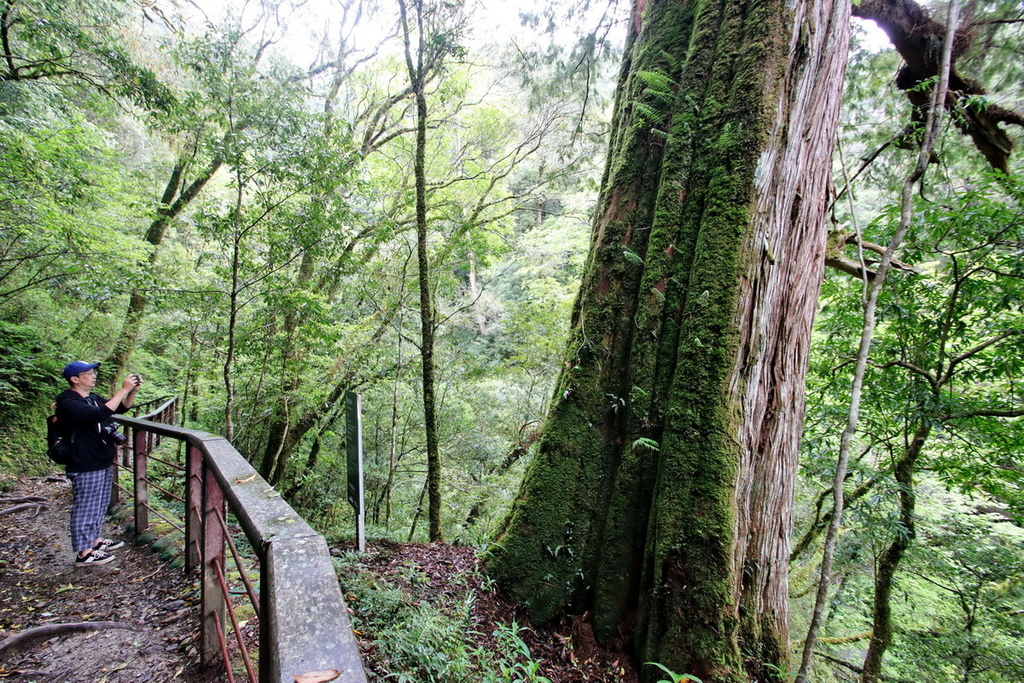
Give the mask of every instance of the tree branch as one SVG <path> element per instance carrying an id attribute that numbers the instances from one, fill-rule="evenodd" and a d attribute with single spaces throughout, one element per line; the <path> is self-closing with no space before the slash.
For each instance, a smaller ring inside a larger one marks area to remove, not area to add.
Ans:
<path id="1" fill-rule="evenodd" d="M 892 361 L 881 364 L 868 360 L 872 366 L 882 370 L 894 367 L 901 367 L 921 376 L 929 382 L 933 389 L 939 389 L 939 381 L 929 372 L 912 363 L 901 360 Z"/>
<path id="2" fill-rule="evenodd" d="M 897 86 L 904 90 L 913 107 L 912 122 L 916 124 L 922 122 L 930 91 L 922 92 L 917 86 L 938 76 L 940 48 L 945 26 L 933 19 L 915 0 L 864 0 L 852 6 L 852 15 L 874 21 L 887 35 L 896 50 L 906 63 L 897 76 Z M 983 96 L 987 93 L 980 84 L 959 74 L 954 65 L 949 74 L 949 88 L 943 103 L 947 109 L 956 109 L 961 115 L 953 119 L 961 132 L 971 137 L 975 145 L 993 168 L 1009 173 L 1009 157 L 1013 147 L 1012 139 L 996 124 L 1001 123 L 1024 125 L 1024 115 L 993 105 L 979 107 L 970 101 L 973 96 Z M 963 54 L 971 43 L 970 25 L 957 30 L 952 57 L 953 61 Z"/>
<path id="3" fill-rule="evenodd" d="M 949 414 L 941 416 L 943 420 L 951 420 L 966 419 L 974 417 L 1002 417 L 1011 418 L 1024 416 L 1024 409 L 981 409 L 983 410 L 972 411 L 956 414 Z"/>
<path id="4" fill-rule="evenodd" d="M 13 0 L 6 0 L 3 11 L 0 15 L 0 42 L 4 51 L 4 55 L 8 70 L 8 77 L 12 80 L 17 80 L 17 68 L 14 63 L 9 33 L 10 26 L 16 22 L 10 20 L 10 12 L 13 5 Z"/>
<path id="5" fill-rule="evenodd" d="M 951 377 L 954 370 L 957 365 L 989 347 L 1008 337 L 1020 334 L 1024 330 L 1018 329 L 1012 329 L 994 337 L 966 351 L 952 359 L 941 381 L 943 385 L 947 383 Z"/>

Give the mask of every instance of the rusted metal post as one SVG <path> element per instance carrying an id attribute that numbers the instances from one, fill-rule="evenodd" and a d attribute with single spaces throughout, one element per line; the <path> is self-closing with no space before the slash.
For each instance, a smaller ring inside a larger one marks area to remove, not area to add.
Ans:
<path id="1" fill-rule="evenodd" d="M 147 463 L 147 433 L 140 429 L 133 429 L 133 458 L 134 504 L 135 534 L 140 534 L 149 527 L 149 523 Z"/>
<path id="2" fill-rule="evenodd" d="M 118 453 L 118 457 L 115 458 L 112 464 L 112 473 L 111 490 L 108 508 L 108 512 L 116 508 L 121 503 L 121 493 L 118 486 L 119 480 L 120 459 L 123 457 L 123 452 L 119 448 Z"/>
<path id="3" fill-rule="evenodd" d="M 225 555 L 225 545 L 223 529 L 217 519 L 217 515 L 224 515 L 226 506 L 223 493 L 209 466 L 204 462 L 203 471 L 203 513 L 202 517 L 203 539 L 203 549 L 201 581 L 201 660 L 203 665 L 209 667 L 217 665 L 220 658 L 220 647 L 217 632 L 217 623 L 224 623 L 227 596 L 223 593 L 217 578 L 217 565 L 223 566 Z"/>
<path id="4" fill-rule="evenodd" d="M 189 573 L 199 568 L 202 561 L 202 528 L 203 482 L 202 478 L 203 460 L 201 451 L 190 443 L 186 449 L 185 463 L 186 471 L 185 497 L 186 501 L 185 521 L 185 572 Z"/>

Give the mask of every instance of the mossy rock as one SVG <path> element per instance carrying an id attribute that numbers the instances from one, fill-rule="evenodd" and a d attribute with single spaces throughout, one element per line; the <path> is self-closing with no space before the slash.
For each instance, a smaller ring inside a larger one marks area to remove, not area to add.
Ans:
<path id="1" fill-rule="evenodd" d="M 172 544 L 161 552 L 160 557 L 161 561 L 169 562 L 176 558 L 183 558 L 184 547 L 176 544 Z"/>
<path id="2" fill-rule="evenodd" d="M 173 546 L 179 539 L 178 534 L 168 534 L 158 538 L 151 543 L 151 548 L 153 552 L 162 552 Z"/>
<path id="3" fill-rule="evenodd" d="M 156 533 L 152 531 L 147 531 L 138 535 L 135 540 L 135 545 L 148 545 L 154 542 L 158 537 Z"/>

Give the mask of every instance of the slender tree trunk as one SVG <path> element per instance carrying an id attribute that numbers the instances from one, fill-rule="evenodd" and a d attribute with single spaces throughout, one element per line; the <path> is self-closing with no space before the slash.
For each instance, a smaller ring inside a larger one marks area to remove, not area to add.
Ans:
<path id="1" fill-rule="evenodd" d="M 239 307 L 239 298 L 241 282 L 241 246 L 243 238 L 242 225 L 242 208 L 244 192 L 242 179 L 240 171 L 237 175 L 236 200 L 232 218 L 234 235 L 232 249 L 231 272 L 231 284 L 229 296 L 228 344 L 223 365 L 223 375 L 225 390 L 225 438 L 231 442 L 234 437 L 233 410 L 234 402 L 234 392 L 232 372 L 237 340 L 237 322 Z"/>
<path id="2" fill-rule="evenodd" d="M 441 468 L 436 418 L 434 350 L 434 318 L 431 297 L 429 256 L 427 246 L 426 172 L 425 163 L 427 111 L 425 88 L 423 17 L 422 0 L 416 0 L 418 41 L 416 60 L 414 64 L 410 42 L 410 29 L 404 0 L 399 0 L 401 10 L 406 61 L 416 107 L 416 140 L 414 166 L 415 174 L 418 277 L 420 296 L 422 381 L 425 439 L 426 437 L 429 539 L 433 542 L 442 542 L 441 517 Z"/>
<path id="3" fill-rule="evenodd" d="M 422 513 L 424 500 L 429 488 L 429 480 L 424 482 L 418 501 L 417 507 L 411 524 L 407 542 L 412 543 L 415 536 L 418 521 Z"/>
<path id="4" fill-rule="evenodd" d="M 902 559 L 916 537 L 916 493 L 913 479 L 916 463 L 931 430 L 931 422 L 926 418 L 919 425 L 907 449 L 895 466 L 894 476 L 899 488 L 899 528 L 892 542 L 880 558 L 876 571 L 873 607 L 873 621 L 872 634 L 860 679 L 860 683 L 877 683 L 881 678 L 882 658 L 893 639 L 890 599 L 895 573 Z"/>
<path id="5" fill-rule="evenodd" d="M 478 281 L 478 266 L 475 254 L 471 252 L 469 255 L 469 273 L 470 295 L 474 311 L 474 316 L 476 321 L 478 334 L 484 337 L 487 333 L 486 320 L 485 315 L 479 303 L 479 299 L 482 294 L 482 291 Z"/>
<path id="6" fill-rule="evenodd" d="M 188 157 L 182 156 L 175 163 L 161 199 L 161 205 L 157 212 L 157 218 L 148 226 L 146 241 L 153 246 L 149 261 L 151 268 L 155 266 L 163 239 L 170 222 L 182 212 L 198 195 L 222 164 L 222 159 L 216 158 L 179 194 L 185 170 L 188 165 Z M 128 366 L 131 356 L 137 343 L 142 321 L 148 305 L 148 297 L 144 289 L 132 288 L 129 304 L 121 330 L 116 339 L 113 354 L 104 365 L 112 390 Z"/>
<path id="7" fill-rule="evenodd" d="M 786 666 L 788 654 L 788 564 L 793 488 L 804 409 L 803 391 L 810 334 L 823 268 L 826 200 L 848 32 L 848 4 L 828 1 L 703 3 L 650 0 L 635 2 L 616 100 L 610 151 L 586 272 L 574 310 L 568 352 L 537 454 L 487 565 L 493 576 L 544 621 L 569 611 L 590 611 L 599 639 L 631 638 L 641 658 L 710 681 L 766 680 L 769 666 Z"/>
<path id="8" fill-rule="evenodd" d="M 842 436 L 833 485 L 833 510 L 825 542 L 815 606 L 804 645 L 800 668 L 794 683 L 803 683 L 809 673 L 831 579 L 831 569 L 844 508 L 844 486 L 850 450 L 859 419 L 860 403 L 865 371 L 874 333 L 877 301 L 896 250 L 901 244 L 910 226 L 913 191 L 926 169 L 937 137 L 948 81 L 952 48 L 958 13 L 958 0 L 952 0 L 949 7 L 949 18 L 939 81 L 934 87 L 931 106 L 927 113 L 925 132 L 915 168 L 903 184 L 900 225 L 883 254 L 864 304 L 864 320 L 851 392 L 851 399 L 847 423 Z M 871 647 L 878 641 L 878 669 L 874 671 L 870 680 L 867 664 L 862 675 L 862 682 L 878 680 L 882 656 L 891 636 L 887 633 L 881 636 L 876 631 Z M 883 620 L 888 620 L 888 592 L 883 596 L 884 608 Z M 903 551 L 894 551 L 892 572 L 902 556 Z M 879 616 L 879 597 L 876 592 L 876 629 Z M 891 585 L 891 575 L 887 585 Z M 880 584 L 876 581 L 876 590 Z"/>
<path id="9" fill-rule="evenodd" d="M 962 603 L 966 602 L 961 597 L 961 602 L 967 618 L 965 628 L 966 640 L 968 649 L 963 658 L 963 669 L 960 683 L 969 683 L 979 658 L 979 654 L 976 643 L 975 631 L 979 596 L 981 585 L 979 584 L 973 592 L 970 606 Z"/>
<path id="10" fill-rule="evenodd" d="M 261 474 L 272 486 L 277 486 L 284 476 L 286 464 L 291 457 L 294 443 L 289 441 L 288 434 L 292 426 L 289 408 L 289 402 L 296 396 L 301 384 L 301 359 L 303 352 L 297 339 L 298 331 L 304 321 L 305 317 L 300 311 L 290 308 L 285 313 L 282 329 L 284 343 L 281 349 L 281 383 L 282 391 L 280 408 L 275 411 L 268 432 L 267 442 L 262 461 Z M 315 273 L 315 256 L 312 249 L 307 248 L 303 253 L 297 278 L 294 287 L 301 291 L 308 288 Z"/>
<path id="11" fill-rule="evenodd" d="M 392 511 L 392 495 L 398 463 L 398 438 L 400 377 L 403 368 L 402 345 L 403 338 L 402 329 L 403 316 L 400 308 L 398 323 L 397 363 L 392 392 L 392 410 L 389 439 L 389 453 L 388 474 L 384 490 L 382 494 L 384 498 L 385 520 L 385 528 L 390 530 Z M 402 297 L 404 293 L 404 288 L 398 296 Z"/>

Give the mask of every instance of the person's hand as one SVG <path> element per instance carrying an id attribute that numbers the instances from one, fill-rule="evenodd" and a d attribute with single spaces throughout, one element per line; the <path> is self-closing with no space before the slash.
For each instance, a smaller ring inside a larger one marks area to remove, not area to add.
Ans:
<path id="1" fill-rule="evenodd" d="M 122 389 L 130 392 L 135 391 L 142 385 L 142 379 L 140 375 L 136 374 L 131 374 L 126 377 L 122 385 Z"/>

